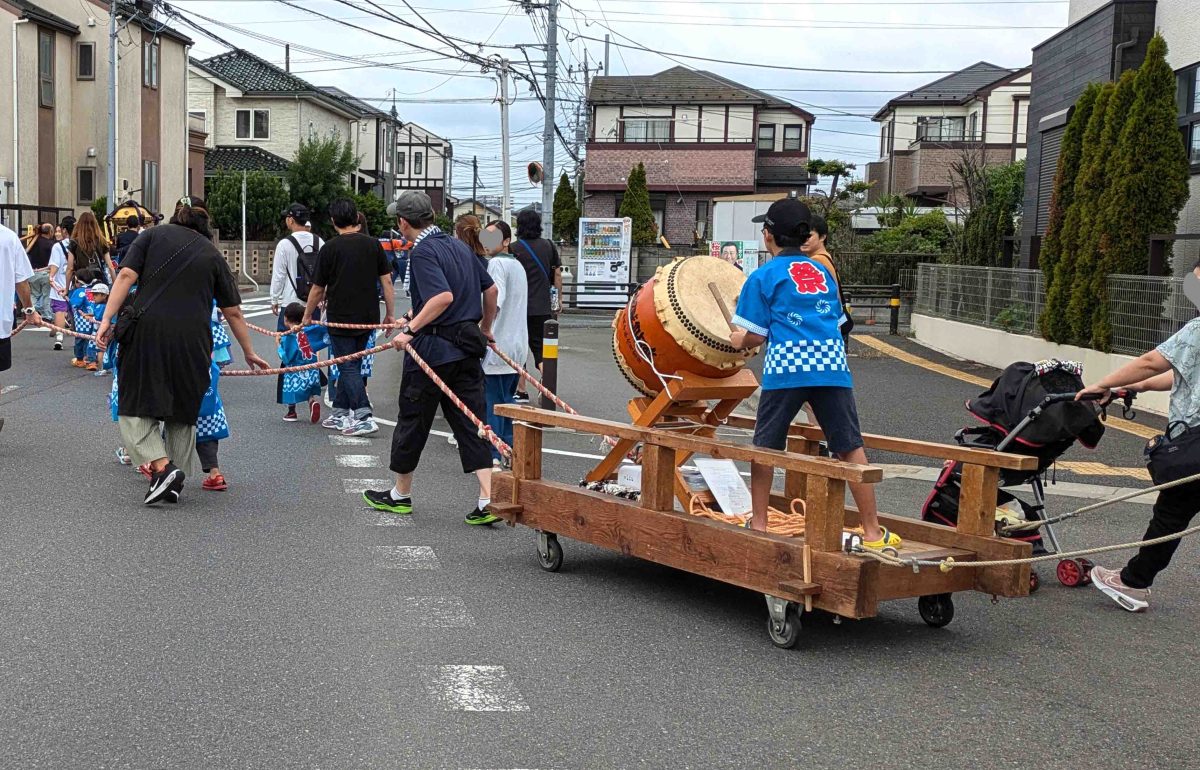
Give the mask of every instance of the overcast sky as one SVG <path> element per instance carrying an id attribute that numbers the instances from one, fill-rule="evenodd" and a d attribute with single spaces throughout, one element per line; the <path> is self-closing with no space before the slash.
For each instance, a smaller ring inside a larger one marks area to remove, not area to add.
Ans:
<path id="1" fill-rule="evenodd" d="M 565 137 L 573 141 L 575 114 L 583 93 L 581 68 L 585 50 L 591 68 L 604 59 L 604 44 L 584 37 L 600 38 L 613 29 L 609 75 L 649 74 L 683 63 L 780 96 L 817 114 L 812 140 L 814 157 L 840 157 L 864 165 L 878 154 L 878 130 L 868 117 L 891 97 L 942 76 L 938 74 L 900 74 L 904 71 L 953 71 L 982 60 L 1011 68 L 1029 64 L 1032 47 L 1065 26 L 1069 3 L 1064 0 L 563 0 L 560 13 L 560 107 L 557 120 Z M 452 140 L 455 149 L 454 194 L 470 196 L 470 159 L 478 155 L 482 195 L 500 192 L 499 107 L 492 103 L 498 85 L 477 66 L 454 59 L 448 44 L 375 14 L 393 14 L 423 29 L 427 22 L 442 33 L 477 45 L 461 44 L 468 51 L 505 56 L 528 72 L 523 52 L 510 46 L 544 43 L 545 11 L 528 12 L 511 0 L 409 0 L 412 10 L 399 0 L 225 0 L 179 0 L 173 5 L 223 39 L 282 65 L 284 39 L 292 44 L 292 71 L 316 85 L 334 85 L 376 105 L 390 108 L 394 88 L 398 114 Z M 542 109 L 523 82 L 513 90 L 519 100 L 510 108 L 512 189 L 518 206 L 541 197 L 525 180 L 526 163 L 541 159 Z M 192 54 L 200 59 L 222 52 L 224 46 L 192 29 L 180 27 L 197 41 Z M 828 73 L 775 69 L 781 67 L 880 71 L 886 74 Z M 574 171 L 574 163 L 560 145 L 557 152 L 559 167 Z M 540 48 L 525 49 L 540 73 L 544 56 Z M 678 53 L 743 63 L 729 64 L 685 59 Z M 313 14 L 319 13 L 371 30 L 362 32 Z M 617 47 L 617 43 L 654 49 L 660 53 Z M 436 50 L 436 54 L 415 49 L 406 43 Z"/>

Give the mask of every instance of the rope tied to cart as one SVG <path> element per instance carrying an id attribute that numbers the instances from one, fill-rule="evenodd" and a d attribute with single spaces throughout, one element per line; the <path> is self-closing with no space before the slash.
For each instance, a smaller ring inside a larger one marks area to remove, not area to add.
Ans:
<path id="1" fill-rule="evenodd" d="M 1144 489 L 1132 491 L 1110 499 L 1091 504 L 1051 518 L 1017 522 L 1007 520 L 998 530 L 999 534 L 1007 536 L 1024 532 L 1035 531 L 1042 527 L 1070 519 L 1115 504 L 1156 492 L 1162 491 L 1194 482 L 1200 480 L 1200 474 L 1194 474 L 1183 478 Z"/>

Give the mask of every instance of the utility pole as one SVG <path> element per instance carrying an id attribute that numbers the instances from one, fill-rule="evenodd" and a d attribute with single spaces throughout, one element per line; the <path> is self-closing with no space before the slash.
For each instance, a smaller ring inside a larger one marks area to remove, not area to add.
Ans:
<path id="1" fill-rule="evenodd" d="M 588 116 L 584 108 L 584 101 L 580 100 L 576 107 L 575 148 L 575 157 L 579 159 L 581 145 L 586 134 L 585 122 Z M 582 214 L 583 196 L 583 164 L 576 160 L 576 176 L 575 183 L 577 201 Z M 589 76 L 588 53 L 585 46 L 584 52 L 582 89 L 586 100 L 588 88 Z"/>
<path id="2" fill-rule="evenodd" d="M 604 39 L 604 60 L 603 64 L 604 68 L 604 75 L 609 76 L 610 48 L 610 35 L 606 33 Z"/>
<path id="3" fill-rule="evenodd" d="M 553 240 L 553 200 L 555 177 L 554 169 L 555 153 L 556 66 L 557 62 L 557 26 L 558 0 L 548 0 L 547 7 L 545 108 L 543 138 L 543 159 L 542 210 L 543 237 Z"/>
<path id="4" fill-rule="evenodd" d="M 117 87 L 117 0 L 113 0 L 109 3 L 108 58 L 108 132 L 107 163 L 107 202 L 110 211 L 114 210 L 117 203 Z"/>
<path id="5" fill-rule="evenodd" d="M 396 105 L 396 89 L 392 88 L 392 102 L 391 115 L 392 123 L 388 133 L 390 137 L 390 164 L 391 172 L 389 196 L 392 201 L 398 199 L 397 190 L 398 179 L 397 158 L 398 133 L 400 127 Z M 390 226 L 395 227 L 394 221 Z"/>
<path id="6" fill-rule="evenodd" d="M 477 156 L 473 156 L 472 161 L 472 213 L 474 213 L 476 209 L 478 200 L 477 195 L 478 170 L 477 163 Z"/>
<path id="7" fill-rule="evenodd" d="M 507 73 L 509 64 L 508 60 L 501 57 L 499 70 L 500 86 L 501 155 L 502 171 L 502 186 L 501 217 L 503 221 L 509 222 L 511 217 L 510 202 L 509 151 L 509 131 L 508 110 L 509 106 Z"/>

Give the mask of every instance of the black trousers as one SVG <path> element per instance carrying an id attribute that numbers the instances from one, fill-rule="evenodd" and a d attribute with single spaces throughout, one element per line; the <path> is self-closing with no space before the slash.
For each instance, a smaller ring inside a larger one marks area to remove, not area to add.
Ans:
<path id="1" fill-rule="evenodd" d="M 410 474 L 416 469 L 428 438 L 439 405 L 456 438 L 464 474 L 492 467 L 490 444 L 478 435 L 476 428 L 422 370 L 405 370 L 400 388 L 398 416 L 392 439 L 390 469 L 399 474 Z M 486 403 L 482 365 L 479 360 L 468 358 L 432 368 L 438 376 L 479 419 L 486 419 Z"/>
<path id="2" fill-rule="evenodd" d="M 1200 510 L 1200 482 L 1194 482 L 1160 492 L 1153 508 L 1153 516 L 1143 539 L 1151 539 L 1180 532 L 1188 527 L 1193 518 Z M 1167 567 L 1180 541 L 1176 540 L 1157 545 L 1141 548 L 1121 572 L 1121 581 L 1130 588 L 1149 588 L 1158 573 Z"/>
<path id="3" fill-rule="evenodd" d="M 219 467 L 218 458 L 218 450 L 219 442 L 216 440 L 209 440 L 196 443 L 196 450 L 201 464 L 202 470 L 206 473 L 210 472 L 213 468 Z"/>

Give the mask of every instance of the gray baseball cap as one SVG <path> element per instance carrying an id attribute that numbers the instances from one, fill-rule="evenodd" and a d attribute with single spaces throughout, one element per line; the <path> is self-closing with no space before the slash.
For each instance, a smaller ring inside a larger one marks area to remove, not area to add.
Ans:
<path id="1" fill-rule="evenodd" d="M 390 217 L 401 217 L 411 222 L 432 218 L 434 214 L 431 199 L 426 193 L 418 190 L 406 190 L 399 196 L 397 200 L 388 206 L 387 212 Z"/>

